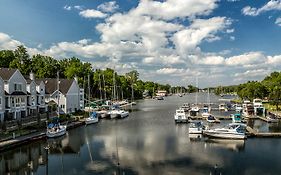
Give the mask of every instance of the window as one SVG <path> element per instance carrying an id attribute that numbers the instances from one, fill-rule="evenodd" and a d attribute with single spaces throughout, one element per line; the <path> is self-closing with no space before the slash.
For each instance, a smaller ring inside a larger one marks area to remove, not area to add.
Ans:
<path id="1" fill-rule="evenodd" d="M 22 91 L 22 84 L 15 83 L 14 86 L 14 90 L 17 91 Z"/>

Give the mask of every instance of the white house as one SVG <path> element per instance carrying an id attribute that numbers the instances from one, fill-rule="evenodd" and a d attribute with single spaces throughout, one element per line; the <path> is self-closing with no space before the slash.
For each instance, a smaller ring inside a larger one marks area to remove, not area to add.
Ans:
<path id="1" fill-rule="evenodd" d="M 0 76 L 0 122 L 3 122 L 4 121 L 5 105 L 5 96 L 4 85 L 4 81 Z"/>
<path id="2" fill-rule="evenodd" d="M 44 79 L 44 81 L 46 89 L 46 103 L 55 102 L 57 105 L 59 100 L 60 113 L 67 113 L 65 114 L 71 113 L 84 108 L 81 108 L 81 95 L 83 98 L 82 100 L 84 100 L 84 93 L 85 92 L 80 90 L 77 80 L 71 79 L 73 80 L 65 79 L 60 79 L 59 82 L 59 91 L 58 88 L 57 79 Z"/>
<path id="3" fill-rule="evenodd" d="M 19 70 L 15 69 L 5 68 L 0 68 L 0 77 L 4 80 L 5 100 L 5 116 L 8 120 L 17 119 L 21 119 L 21 118 L 26 116 L 27 114 L 27 96 L 26 85 L 27 83 L 25 79 Z"/>

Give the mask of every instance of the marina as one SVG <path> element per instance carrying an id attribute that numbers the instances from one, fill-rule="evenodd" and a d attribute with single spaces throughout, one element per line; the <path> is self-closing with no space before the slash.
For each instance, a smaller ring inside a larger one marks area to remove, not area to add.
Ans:
<path id="1" fill-rule="evenodd" d="M 188 94 L 180 98 L 177 96 L 166 97 L 164 101 L 158 101 L 154 99 L 149 99 L 137 101 L 137 105 L 133 106 L 129 117 L 122 119 L 107 120 L 103 119 L 96 124 L 83 127 L 83 122 L 72 124 L 68 124 L 68 130 L 67 135 L 59 138 L 46 140 L 43 132 L 42 138 L 34 143 L 29 141 L 25 143 L 23 147 L 14 147 L 9 150 L 0 152 L 0 160 L 1 170 L 0 174 L 32 172 L 34 174 L 46 174 L 46 167 L 48 170 L 48 174 L 75 174 L 78 172 L 84 174 L 113 174 L 118 172 L 128 174 L 168 174 L 177 172 L 181 174 L 187 171 L 193 174 L 208 174 L 213 171 L 214 166 L 217 165 L 223 174 L 246 174 L 251 168 L 255 168 L 255 174 L 259 174 L 279 172 L 280 168 L 274 164 L 263 164 L 264 159 L 276 162 L 281 153 L 278 149 L 272 149 L 277 144 L 281 144 L 280 139 L 275 139 L 281 130 L 279 123 L 268 123 L 258 119 L 250 119 L 249 127 L 247 127 L 248 133 L 252 133 L 256 136 L 248 134 L 248 138 L 244 141 L 226 140 L 216 139 L 205 137 L 200 134 L 188 134 L 190 124 L 175 124 L 173 116 L 175 110 L 185 102 L 192 103 L 191 98 L 194 94 Z M 211 128 L 222 127 L 231 122 L 230 111 L 212 111 L 214 115 L 221 118 L 226 118 L 219 124 L 209 124 Z M 29 152 L 24 150 L 36 150 L 40 151 L 29 159 L 22 159 L 21 166 L 13 165 L 9 163 L 19 156 L 24 156 Z M 240 158 L 250 156 L 256 160 L 254 164 Z M 211 99 L 215 104 L 218 97 L 211 94 Z M 234 167 L 237 160 L 242 164 L 240 168 Z M 204 94 L 198 93 L 198 101 L 203 99 Z M 253 152 L 266 152 L 266 155 L 260 156 Z M 44 147 L 49 147 L 49 152 L 47 156 L 44 151 Z M 165 169 L 162 169 L 163 165 L 161 162 L 165 162 Z M 272 125 L 280 129 L 271 129 Z M 35 165 L 39 159 L 40 165 Z M 202 120 L 205 126 L 206 121 Z"/>

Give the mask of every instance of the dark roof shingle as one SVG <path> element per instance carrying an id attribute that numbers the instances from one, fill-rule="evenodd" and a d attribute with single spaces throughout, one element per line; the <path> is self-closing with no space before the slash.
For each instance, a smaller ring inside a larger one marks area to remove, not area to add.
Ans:
<path id="1" fill-rule="evenodd" d="M 5 68 L 0 68 L 0 77 L 5 81 L 9 80 L 14 73 L 15 73 L 17 69 Z"/>
<path id="2" fill-rule="evenodd" d="M 57 89 L 57 79 L 47 78 L 45 79 L 40 79 L 41 82 L 42 80 L 45 84 L 45 90 L 46 94 L 50 94 L 54 93 Z M 65 95 L 69 90 L 74 80 L 72 78 L 71 80 L 67 79 L 60 79 L 59 89 L 61 93 Z"/>

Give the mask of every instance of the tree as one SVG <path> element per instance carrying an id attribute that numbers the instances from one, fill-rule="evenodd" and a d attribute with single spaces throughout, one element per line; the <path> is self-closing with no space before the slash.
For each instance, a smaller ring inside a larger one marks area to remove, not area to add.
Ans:
<path id="1" fill-rule="evenodd" d="M 271 104 L 276 106 L 276 109 L 279 110 L 279 106 L 281 102 L 281 90 L 280 86 L 275 86 L 274 88 L 269 95 L 269 99 Z"/>
<path id="2" fill-rule="evenodd" d="M 0 67 L 3 67 L 8 68 L 10 64 L 15 58 L 14 52 L 10 50 L 3 50 L 1 51 L 0 52 Z"/>
<path id="3" fill-rule="evenodd" d="M 20 70 L 20 72 L 24 75 L 28 75 L 30 73 L 32 69 L 31 64 L 31 60 L 28 53 L 27 52 L 26 48 L 22 45 L 21 45 L 16 48 L 14 52 L 15 59 L 13 59 L 12 63 L 11 61 L 9 66 L 12 68 L 16 68 Z"/>

